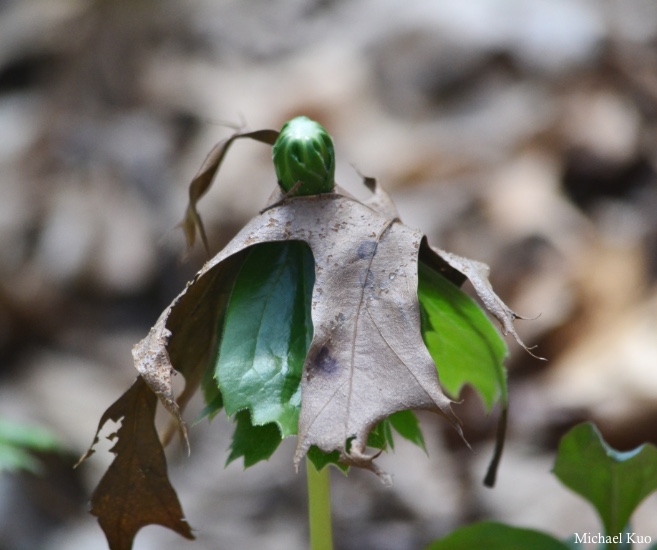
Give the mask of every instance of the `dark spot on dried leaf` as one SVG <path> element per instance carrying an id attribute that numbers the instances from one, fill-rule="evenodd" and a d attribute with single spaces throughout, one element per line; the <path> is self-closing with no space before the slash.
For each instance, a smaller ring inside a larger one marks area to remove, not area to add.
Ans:
<path id="1" fill-rule="evenodd" d="M 359 245 L 357 251 L 357 255 L 359 259 L 363 260 L 372 258 L 375 253 L 377 246 L 377 241 L 365 241 Z"/>
<path id="2" fill-rule="evenodd" d="M 329 347 L 325 345 L 320 349 L 311 366 L 312 369 L 329 376 L 335 373 L 339 368 L 337 361 L 332 356 Z"/>

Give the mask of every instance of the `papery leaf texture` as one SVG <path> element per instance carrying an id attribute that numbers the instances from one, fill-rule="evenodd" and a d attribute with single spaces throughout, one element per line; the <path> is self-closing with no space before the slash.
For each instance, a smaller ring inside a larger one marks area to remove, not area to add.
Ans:
<path id="1" fill-rule="evenodd" d="M 247 138 L 271 145 L 275 143 L 279 134 L 277 130 L 264 130 L 250 131 L 246 130 L 237 132 L 215 145 L 209 153 L 189 186 L 189 201 L 184 218 L 180 225 L 183 230 L 189 247 L 194 245 L 198 233 L 206 251 L 209 252 L 208 240 L 200 217 L 196 208 L 198 202 L 211 186 L 227 152 L 236 139 Z"/>
<path id="2" fill-rule="evenodd" d="M 608 535 L 614 535 L 622 531 L 626 526 L 635 509 L 648 495 L 657 490 L 657 447 L 651 444 L 644 444 L 630 451 L 620 452 L 610 447 L 593 424 L 585 423 L 572 428 L 561 440 L 553 472 L 562 483 L 588 501 L 597 511 Z"/>
<path id="3" fill-rule="evenodd" d="M 238 414 L 228 463 L 243 456 L 245 468 L 269 458 L 284 437 L 297 434 L 298 420 L 301 404 L 301 378 L 303 366 L 312 337 L 311 306 L 310 301 L 314 280 L 314 263 L 309 248 L 302 242 L 289 241 L 260 244 L 249 248 L 249 253 L 236 278 L 225 315 L 216 364 L 216 379 L 226 402 L 227 415 Z M 401 411 L 380 422 L 369 435 L 368 446 L 378 449 L 394 448 L 392 433 L 393 426 L 403 437 L 424 448 L 424 441 L 415 415 L 410 411 Z M 332 463 L 338 465 L 340 456 L 331 455 L 317 459 L 317 469 Z M 205 413 L 215 412 L 214 402 L 210 402 Z M 273 421 L 279 428 L 270 429 Z M 219 390 L 214 383 L 215 394 Z"/>
<path id="4" fill-rule="evenodd" d="M 162 314 L 147 336 L 133 347 L 132 354 L 135 367 L 169 412 L 186 441 L 187 431 L 182 418 L 182 411 L 207 374 L 207 369 L 216 356 L 218 327 L 222 325 L 226 307 L 235 278 L 246 255 L 246 251 L 242 251 L 229 258 L 199 282 L 199 273 Z M 174 395 L 172 377 L 179 372 L 185 377 L 185 388 L 178 398 Z M 222 405 L 221 396 L 204 384 L 205 393 L 213 395 L 215 414 Z M 171 431 L 164 437 L 167 443 Z"/>
<path id="5" fill-rule="evenodd" d="M 194 539 L 191 529 L 184 516 L 176 494 L 168 479 L 165 455 L 154 425 L 157 397 L 139 376 L 134 384 L 104 413 L 100 421 L 94 443 L 80 461 L 89 458 L 98 439 L 98 434 L 107 421 L 121 422 L 121 428 L 109 437 L 116 442 L 111 450 L 116 457 L 94 491 L 91 501 L 91 513 L 97 517 L 109 543 L 110 550 L 130 550 L 137 532 L 147 525 L 156 524 L 172 529 L 185 538 Z"/>
<path id="6" fill-rule="evenodd" d="M 377 470 L 366 450 L 369 433 L 379 422 L 395 412 L 412 409 L 428 409 L 445 416 L 458 430 L 458 422 L 451 409 L 450 400 L 441 390 L 433 360 L 422 340 L 418 294 L 418 259 L 457 285 L 469 277 L 485 304 L 490 304 L 492 312 L 509 332 L 517 315 L 505 306 L 490 288 L 483 265 L 429 247 L 420 232 L 411 229 L 398 221 L 389 198 L 373 183 L 374 195 L 372 205 L 361 203 L 341 191 L 317 196 L 287 198 L 279 193 L 271 198 L 271 206 L 252 219 L 222 251 L 205 265 L 190 284 L 163 314 L 149 335 L 138 346 L 145 361 L 136 356 L 136 366 L 169 409 L 178 414 L 170 385 L 171 369 L 180 370 L 177 361 L 190 372 L 216 351 L 216 316 L 227 294 L 251 246 L 276 241 L 304 241 L 310 248 L 314 257 L 315 279 L 311 302 L 313 338 L 305 360 L 301 385 L 302 400 L 295 463 L 299 461 L 313 445 L 328 453 L 337 451 L 343 463 Z M 196 356 L 192 362 L 181 353 L 171 354 L 170 349 L 185 350 L 187 338 L 193 339 Z M 201 325 L 205 319 L 212 327 L 212 336 Z M 203 296 L 214 302 L 210 305 L 198 303 Z M 183 330 L 185 335 L 176 334 L 174 325 Z M 194 316 L 188 325 L 184 319 Z"/>

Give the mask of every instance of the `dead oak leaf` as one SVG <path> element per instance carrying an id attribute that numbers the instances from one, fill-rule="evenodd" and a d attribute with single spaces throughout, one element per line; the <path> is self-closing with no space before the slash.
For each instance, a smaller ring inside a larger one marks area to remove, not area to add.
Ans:
<path id="1" fill-rule="evenodd" d="M 535 355 L 525 345 L 515 330 L 513 323 L 516 319 L 528 319 L 511 310 L 494 291 L 489 280 L 490 268 L 484 263 L 454 254 L 429 245 L 426 236 L 422 241 L 420 252 L 420 260 L 427 264 L 459 286 L 468 279 L 487 310 L 499 321 L 504 335 L 511 334 L 518 343 L 533 356 L 545 360 Z M 382 189 L 374 178 L 364 177 L 363 182 L 373 194 L 366 204 L 383 215 L 398 220 L 398 215 L 395 205 L 386 191 Z"/>
<path id="2" fill-rule="evenodd" d="M 196 208 L 198 202 L 211 186 L 214 179 L 232 143 L 238 139 L 247 138 L 271 145 L 275 144 L 279 131 L 265 129 L 254 131 L 243 130 L 237 132 L 215 145 L 208 154 L 189 186 L 189 201 L 184 218 L 180 225 L 185 235 L 188 247 L 193 247 L 198 232 L 206 252 L 210 252 L 203 224 Z"/>
<path id="3" fill-rule="evenodd" d="M 196 276 L 163 312 L 146 337 L 133 346 L 132 354 L 135 367 L 172 416 L 172 421 L 164 435 L 163 442 L 167 444 L 177 427 L 187 444 L 187 432 L 182 417 L 182 410 L 198 388 L 202 377 L 217 348 L 217 326 L 221 326 L 234 279 L 245 257 L 246 253 L 237 253 L 229 258 L 210 273 L 199 272 Z M 180 372 L 186 380 L 184 390 L 178 397 L 174 396 L 172 377 Z"/>
<path id="4" fill-rule="evenodd" d="M 344 463 L 374 469 L 372 457 L 365 454 L 367 435 L 378 422 L 398 410 L 427 409 L 440 413 L 457 426 L 458 422 L 450 407 L 450 401 L 440 389 L 435 366 L 422 340 L 417 295 L 417 265 L 421 234 L 353 199 L 337 194 L 325 195 L 289 199 L 253 218 L 231 242 L 201 270 L 195 279 L 165 312 L 151 332 L 136 348 L 135 362 L 143 377 L 171 410 L 170 373 L 176 361 L 168 361 L 169 330 L 167 320 L 185 303 L 184 310 L 193 310 L 194 302 L 185 298 L 186 293 L 208 294 L 202 289 L 233 269 L 226 269 L 225 263 L 250 246 L 263 242 L 294 240 L 305 241 L 314 253 L 316 277 L 311 308 L 314 334 L 304 367 L 298 449 L 295 458 L 298 463 L 313 444 L 327 452 L 339 451 Z"/>
<path id="5" fill-rule="evenodd" d="M 448 400 L 439 385 L 435 366 L 422 340 L 417 292 L 417 273 L 418 251 L 422 235 L 399 223 L 381 216 L 370 216 L 368 231 L 363 231 L 361 217 L 367 210 L 356 202 L 343 203 L 341 209 L 351 209 L 353 224 L 343 224 L 334 237 L 312 239 L 309 243 L 316 258 L 316 279 L 312 308 L 312 316 L 315 332 L 304 368 L 298 445 L 294 460 L 297 464 L 313 444 L 326 452 L 338 450 L 344 463 L 374 469 L 372 458 L 365 451 L 369 433 L 375 425 L 395 412 L 410 409 L 427 409 L 441 414 L 458 426 Z"/>
<path id="6" fill-rule="evenodd" d="M 194 539 L 189 525 L 183 516 L 181 507 L 175 492 L 168 479 L 164 452 L 154 425 L 154 417 L 157 404 L 157 397 L 140 376 L 135 382 L 102 416 L 94 442 L 80 462 L 89 457 L 93 452 L 93 446 L 98 442 L 98 434 L 107 421 L 122 422 L 121 428 L 109 438 L 117 440 L 111 451 L 117 455 L 95 490 L 91 500 L 91 513 L 97 517 L 109 543 L 110 550 L 130 550 L 137 532 L 144 526 L 156 524 L 172 529 L 185 538 Z"/>
<path id="7" fill-rule="evenodd" d="M 304 366 L 296 464 L 314 444 L 325 452 L 339 451 L 343 463 L 379 471 L 366 451 L 367 435 L 379 421 L 400 410 L 425 409 L 440 413 L 459 429 L 448 399 L 440 387 L 435 366 L 422 340 L 417 292 L 419 259 L 459 285 L 468 277 L 487 308 L 500 320 L 505 331 L 517 337 L 512 322 L 518 317 L 491 291 L 486 265 L 429 247 L 423 235 L 401 223 L 389 197 L 368 178 L 374 197 L 366 204 L 339 192 L 306 197 L 286 197 L 277 192 L 270 200 L 270 206 L 252 219 L 221 252 L 209 261 L 162 315 L 147 337 L 135 347 L 134 359 L 137 369 L 171 412 L 181 419 L 170 385 L 173 369 L 183 372 L 200 370 L 216 353 L 217 318 L 223 314 L 222 304 L 234 279 L 248 247 L 265 242 L 300 240 L 310 245 L 315 261 L 315 279 L 311 311 L 314 333 Z"/>

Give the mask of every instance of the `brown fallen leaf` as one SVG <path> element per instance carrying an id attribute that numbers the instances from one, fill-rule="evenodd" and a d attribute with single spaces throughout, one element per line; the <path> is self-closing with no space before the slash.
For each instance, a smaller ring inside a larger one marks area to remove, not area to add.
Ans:
<path id="1" fill-rule="evenodd" d="M 397 411 L 412 409 L 427 409 L 441 414 L 460 430 L 447 398 L 440 387 L 435 366 L 423 342 L 420 330 L 417 265 L 419 257 L 458 285 L 468 277 L 486 306 L 515 337 L 512 321 L 518 316 L 504 305 L 491 289 L 483 264 L 430 248 L 420 232 L 409 228 L 400 222 L 387 195 L 370 180 L 370 188 L 375 192 L 371 205 L 364 204 L 340 191 L 309 197 L 283 197 L 279 192 L 270 199 L 272 206 L 253 218 L 224 249 L 205 265 L 189 285 L 164 313 L 146 338 L 135 347 L 134 358 L 137 369 L 171 412 L 181 418 L 171 388 L 171 371 L 188 369 L 184 353 L 168 353 L 171 349 L 194 350 L 200 359 L 212 357 L 216 349 L 214 336 L 201 337 L 187 325 L 177 337 L 172 318 L 183 320 L 203 312 L 199 319 L 211 318 L 214 306 L 203 303 L 202 297 L 225 293 L 237 271 L 242 253 L 250 246 L 264 242 L 298 240 L 306 242 L 314 254 L 316 277 L 311 310 L 314 334 L 304 367 L 302 383 L 302 402 L 295 464 L 299 462 L 313 444 L 326 452 L 339 451 L 342 463 L 379 471 L 365 451 L 368 434 L 378 422 Z M 220 312 L 214 308 L 215 319 Z"/>
<path id="2" fill-rule="evenodd" d="M 98 430 L 109 420 L 123 421 L 113 451 L 117 455 L 92 497 L 92 513 L 97 516 L 113 550 L 128 550 L 139 528 L 153 523 L 171 528 L 187 538 L 194 538 L 167 477 L 165 456 L 153 423 L 158 398 L 171 414 L 174 424 L 188 440 L 181 412 L 216 359 L 227 304 L 234 282 L 251 246 L 268 242 L 301 240 L 310 246 L 316 266 L 311 308 L 313 336 L 304 365 L 301 387 L 302 399 L 294 461 L 297 466 L 313 445 L 327 453 L 338 452 L 342 464 L 370 469 L 387 481 L 388 477 L 379 470 L 366 450 L 368 435 L 379 422 L 400 410 L 425 409 L 441 414 L 461 433 L 460 425 L 451 408 L 451 401 L 441 390 L 436 367 L 422 339 L 418 295 L 418 265 L 420 260 L 459 286 L 468 278 L 486 307 L 521 344 L 512 322 L 519 317 L 497 297 L 488 281 L 488 266 L 429 246 L 425 236 L 403 224 L 391 199 L 370 177 L 363 180 L 374 195 L 362 203 L 337 187 L 334 192 L 310 196 L 295 196 L 295 186 L 286 195 L 276 190 L 265 208 L 246 225 L 224 249 L 209 261 L 165 310 L 147 336 L 133 347 L 133 359 L 140 376 L 132 387 L 103 414 Z M 189 204 L 181 226 L 191 247 L 198 232 L 207 251 L 209 245 L 195 205 L 209 188 L 227 150 L 236 138 L 248 137 L 271 145 L 279 134 L 274 130 L 238 132 L 213 148 L 189 188 Z M 177 372 L 185 377 L 185 389 L 176 399 L 171 380 Z M 487 479 L 491 480 L 502 449 L 500 441 Z M 92 454 L 97 439 L 81 461 Z"/>
<path id="3" fill-rule="evenodd" d="M 188 247 L 193 247 L 198 232 L 206 252 L 209 253 L 209 247 L 203 224 L 195 206 L 212 184 L 213 180 L 217 173 L 229 148 L 235 140 L 242 138 L 249 138 L 273 146 L 280 132 L 273 130 L 266 129 L 254 131 L 239 131 L 215 145 L 205 159 L 189 186 L 189 201 L 184 218 L 180 225 L 186 237 Z"/>
<path id="4" fill-rule="evenodd" d="M 95 490 L 91 500 L 91 513 L 97 517 L 109 543 L 110 550 L 130 550 L 137 532 L 144 526 L 156 524 L 172 529 L 185 538 L 194 539 L 189 525 L 184 518 L 177 496 L 168 479 L 165 455 L 154 425 L 154 417 L 158 398 L 139 376 L 135 382 L 102 416 L 93 444 L 81 459 L 80 463 L 92 454 L 94 445 L 98 442 L 98 433 L 107 421 L 122 422 L 118 431 L 108 438 L 117 440 L 111 451 L 117 455 Z"/>
<path id="5" fill-rule="evenodd" d="M 245 257 L 244 253 L 231 256 L 220 268 L 205 276 L 201 284 L 197 283 L 200 273 L 187 285 L 185 289 L 161 315 L 147 337 L 134 346 L 132 352 L 135 365 L 165 407 L 172 415 L 172 420 L 163 437 L 163 444 L 168 443 L 178 427 L 181 431 L 184 441 L 187 442 L 187 433 L 181 412 L 189 400 L 193 396 L 210 361 L 214 360 L 217 347 L 217 335 L 223 323 L 223 317 L 234 279 Z M 180 372 L 185 378 L 185 388 L 177 398 L 173 392 L 171 377 Z"/>

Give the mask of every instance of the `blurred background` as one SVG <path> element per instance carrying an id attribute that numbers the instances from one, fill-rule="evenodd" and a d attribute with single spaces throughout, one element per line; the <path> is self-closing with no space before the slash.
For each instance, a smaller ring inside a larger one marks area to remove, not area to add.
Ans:
<path id="1" fill-rule="evenodd" d="M 559 437 L 580 420 L 595 420 L 609 443 L 623 450 L 657 438 L 657 5 L 653 0 L 348 0 L 0 0 L 0 422 L 48 430 L 57 443 L 55 452 L 42 445 L 30 454 L 32 471 L 0 472 L 0 550 L 89 550 L 107 548 L 103 533 L 86 510 L 90 494 L 112 459 L 107 441 L 79 470 L 70 468 L 91 443 L 102 412 L 129 387 L 135 376 L 130 350 L 206 259 L 199 249 L 187 254 L 178 224 L 186 204 L 186 187 L 210 148 L 237 126 L 275 128 L 299 113 L 320 121 L 334 137 L 338 159 L 337 182 L 363 198 L 357 170 L 377 178 L 395 197 L 405 222 L 426 232 L 433 245 L 489 263 L 497 292 L 520 314 L 538 319 L 517 323 L 520 335 L 549 361 L 537 361 L 509 339 L 510 422 L 508 443 L 495 490 L 481 484 L 491 452 L 495 425 L 469 391 L 457 409 L 475 453 L 466 449 L 440 419 L 422 416 L 430 457 L 403 442 L 380 462 L 395 478 L 389 489 L 368 472 L 334 473 L 335 536 L 337 549 L 414 550 L 466 522 L 489 518 L 565 536 L 575 532 L 600 532 L 594 512 L 550 474 Z M 192 428 L 190 458 L 175 444 L 168 451 L 171 479 L 198 540 L 189 542 L 160 527 L 147 527 L 137 536 L 135 549 L 304 549 L 307 545 L 305 478 L 292 470 L 293 441 L 286 441 L 271 460 L 244 472 L 238 462 L 223 470 L 232 426 L 223 416 Z M 263 204 L 275 184 L 268 146 L 240 141 L 231 150 L 218 181 L 200 207 L 214 254 Z M 657 498 L 650 497 L 635 516 L 634 531 L 657 540 Z M 195 402 L 187 415 L 192 420 L 203 404 Z"/>

